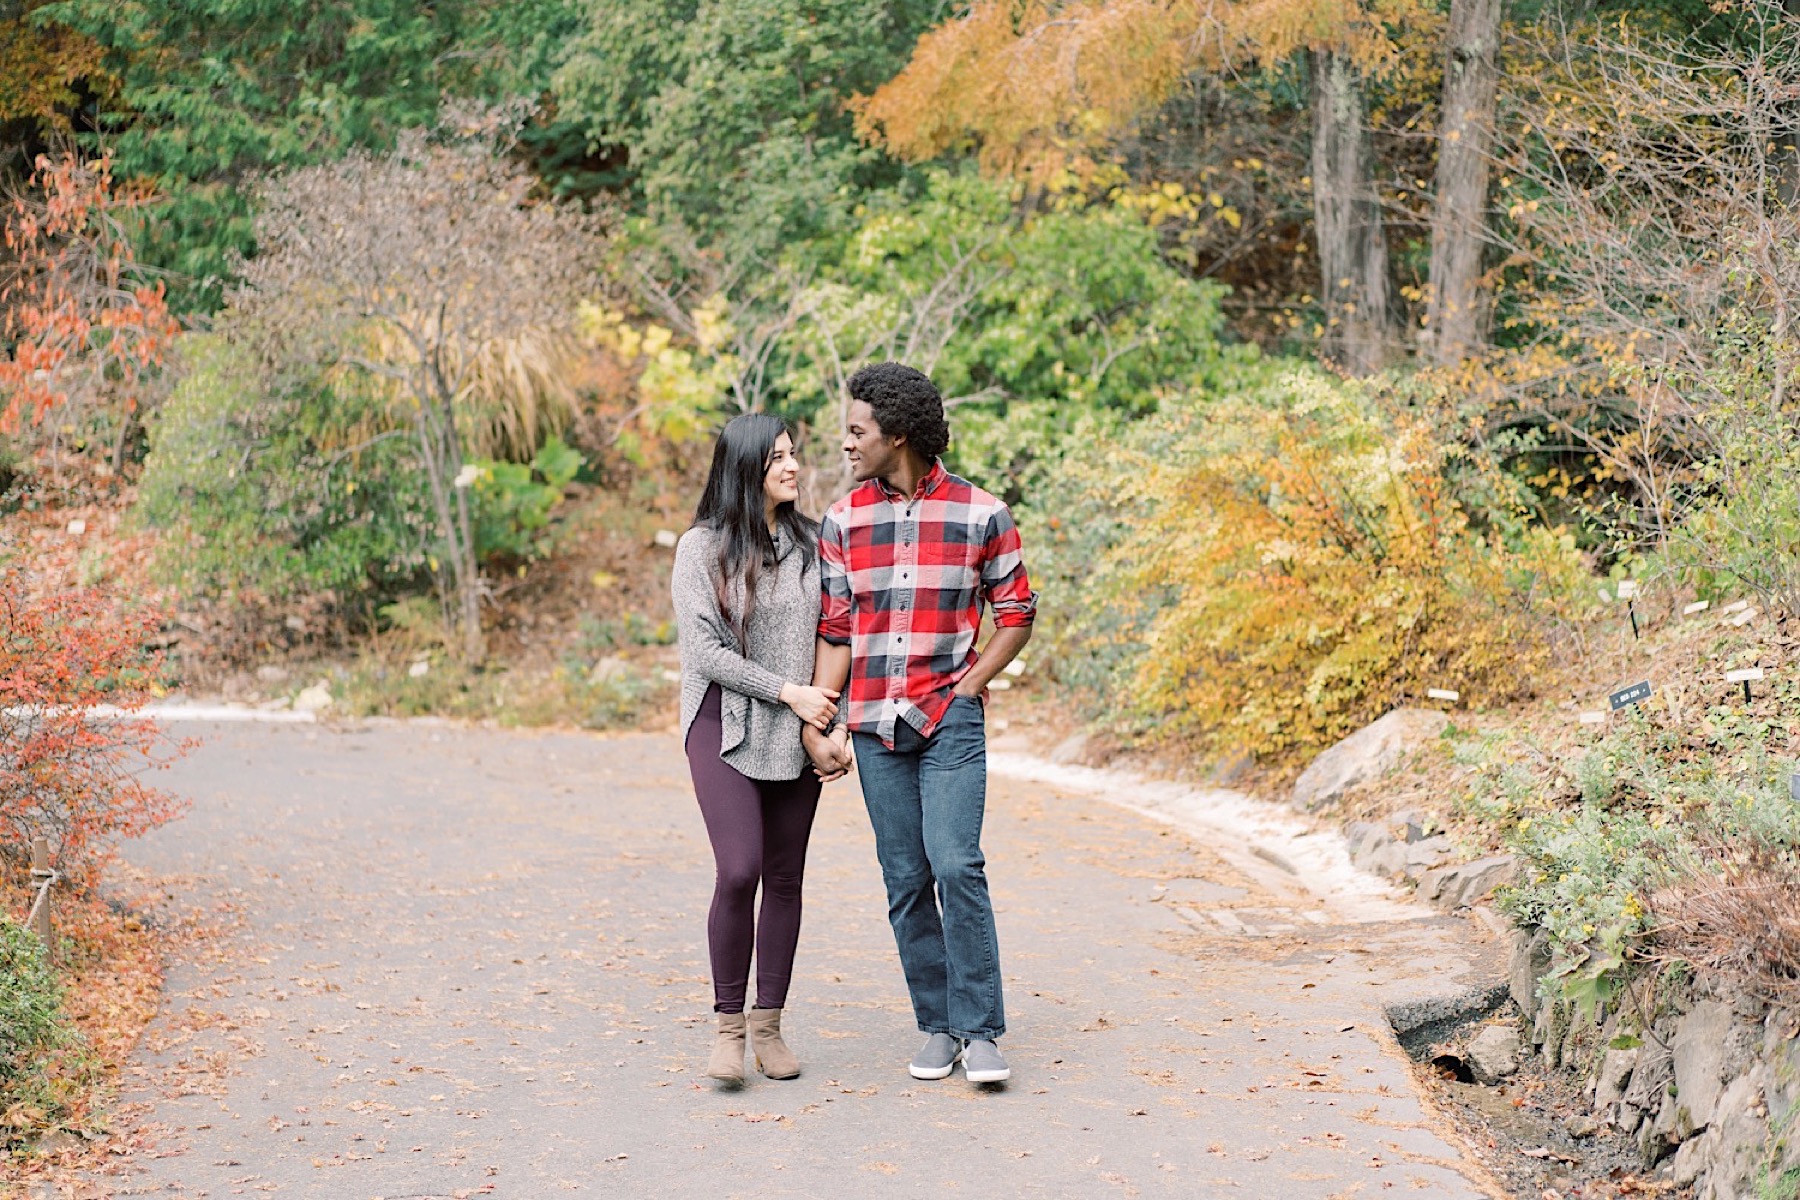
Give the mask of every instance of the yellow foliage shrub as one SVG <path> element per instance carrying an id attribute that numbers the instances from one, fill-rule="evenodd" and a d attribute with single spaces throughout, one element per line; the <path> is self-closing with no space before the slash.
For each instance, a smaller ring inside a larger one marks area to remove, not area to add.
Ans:
<path id="1" fill-rule="evenodd" d="M 1098 571 L 1070 590 L 1065 602 L 1090 606 L 1059 637 L 1064 657 L 1087 655 L 1112 663 L 1105 687 L 1115 714 L 1219 754 L 1251 753 L 1269 761 L 1323 746 L 1399 704 L 1424 700 L 1428 687 L 1455 689 L 1465 704 L 1484 705 L 1526 695 L 1548 651 L 1538 602 L 1568 591 L 1584 574 L 1571 536 L 1524 521 L 1518 508 L 1482 512 L 1479 527 L 1456 493 L 1456 482 L 1486 498 L 1507 494 L 1421 419 L 1316 371 L 1293 371 L 1271 378 L 1272 386 L 1228 399 L 1163 412 L 1125 446 L 1112 446 L 1069 478 L 1074 493 L 1108 490 L 1109 513 L 1081 526 L 1111 530 L 1105 546 L 1074 547 L 1064 526 L 1083 506 L 1063 495 L 1063 517 L 1038 522 L 1051 544 L 1050 561 L 1098 561 Z"/>

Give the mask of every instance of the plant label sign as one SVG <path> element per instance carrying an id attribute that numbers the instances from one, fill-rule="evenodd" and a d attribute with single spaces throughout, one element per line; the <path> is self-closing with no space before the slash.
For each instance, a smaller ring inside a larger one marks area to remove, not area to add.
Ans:
<path id="1" fill-rule="evenodd" d="M 1615 712 L 1648 699 L 1652 693 L 1652 687 L 1647 679 L 1609 694 L 1610 709 Z"/>
<path id="2" fill-rule="evenodd" d="M 1456 702 L 1460 697 L 1458 690 L 1438 688 L 1429 688 L 1427 692 L 1428 699 L 1452 702 Z"/>
<path id="3" fill-rule="evenodd" d="M 1728 671 L 1725 676 L 1728 682 L 1741 684 L 1745 703 L 1748 704 L 1752 702 L 1750 683 L 1764 678 L 1764 670 L 1759 666 Z"/>
<path id="4" fill-rule="evenodd" d="M 1683 610 L 1683 615 L 1693 615 L 1707 610 L 1710 606 L 1710 602 L 1705 600 L 1700 600 L 1686 605 Z"/>
<path id="5" fill-rule="evenodd" d="M 1633 599 L 1638 595 L 1639 587 L 1637 581 L 1627 580 L 1621 580 L 1616 584 L 1615 593 L 1618 599 L 1625 600 Z"/>

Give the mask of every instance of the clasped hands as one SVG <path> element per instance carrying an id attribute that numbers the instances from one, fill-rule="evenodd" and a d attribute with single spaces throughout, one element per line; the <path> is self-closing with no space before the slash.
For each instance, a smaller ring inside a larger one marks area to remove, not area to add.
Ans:
<path id="1" fill-rule="evenodd" d="M 810 726 L 802 727 L 802 741 L 815 770 L 822 782 L 831 782 L 844 776 L 854 767 L 854 756 L 850 746 L 849 732 L 845 726 L 839 725 L 827 733 Z"/>

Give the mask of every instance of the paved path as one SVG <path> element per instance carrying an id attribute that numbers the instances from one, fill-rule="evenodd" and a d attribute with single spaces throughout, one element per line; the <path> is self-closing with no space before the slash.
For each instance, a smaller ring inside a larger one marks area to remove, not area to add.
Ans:
<path id="1" fill-rule="evenodd" d="M 1187 835 L 1091 797 L 996 779 L 986 836 L 1006 974 L 1013 1082 L 1002 1088 L 911 1081 L 903 1067 L 916 1045 L 855 782 L 826 790 L 809 873 L 807 922 L 787 1022 L 805 1074 L 722 1092 L 700 1075 L 712 1022 L 702 935 L 712 864 L 673 737 L 537 735 L 414 726 L 351 731 L 246 725 L 187 727 L 206 741 L 168 780 L 195 801 L 189 817 L 132 847 L 129 858 L 243 914 L 228 954 L 171 969 L 169 1009 L 147 1040 L 137 1089 L 161 1131 L 121 1196 L 498 1197 L 1207 1196 L 1294 1198 L 1400 1193 L 1449 1198 L 1492 1194 L 1429 1120 L 1375 1001 L 1463 971 L 1445 920 L 1342 926 L 1240 875 Z"/>

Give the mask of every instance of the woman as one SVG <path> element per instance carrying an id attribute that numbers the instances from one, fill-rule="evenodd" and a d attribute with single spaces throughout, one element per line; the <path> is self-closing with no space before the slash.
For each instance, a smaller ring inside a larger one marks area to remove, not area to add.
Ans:
<path id="1" fill-rule="evenodd" d="M 722 1082 L 743 1083 L 746 1030 L 760 1071 L 772 1079 L 794 1078 L 800 1067 L 779 1031 L 800 925 L 804 859 L 821 787 L 801 744 L 802 721 L 824 730 L 836 715 L 838 693 L 810 686 L 820 602 L 816 524 L 797 511 L 798 471 L 792 436 L 775 417 L 752 413 L 731 419 L 719 437 L 695 521 L 678 543 L 672 583 L 682 657 L 682 726 L 694 787 L 715 856 L 717 876 L 707 929 L 719 1028 L 707 1073 Z M 757 963 L 756 1006 L 744 1012 L 753 945 Z M 753 910 L 759 883 L 762 893 L 760 915 Z"/>

